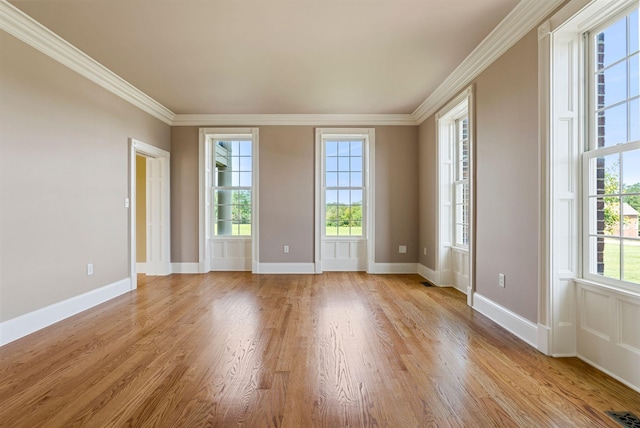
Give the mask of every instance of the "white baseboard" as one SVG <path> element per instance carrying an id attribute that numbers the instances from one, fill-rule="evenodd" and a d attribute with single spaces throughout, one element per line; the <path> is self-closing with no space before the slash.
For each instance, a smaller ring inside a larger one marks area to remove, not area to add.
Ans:
<path id="1" fill-rule="evenodd" d="M 263 274 L 316 274 L 316 268 L 315 263 L 258 263 L 258 271 L 254 273 Z"/>
<path id="2" fill-rule="evenodd" d="M 418 263 L 374 263 L 369 265 L 368 274 L 414 274 L 418 273 Z"/>
<path id="3" fill-rule="evenodd" d="M 550 341 L 551 339 L 551 329 L 543 324 L 538 324 L 537 329 L 538 333 L 537 348 L 538 350 L 546 355 L 550 355 L 551 345 Z"/>
<path id="4" fill-rule="evenodd" d="M 200 267 L 199 263 L 195 262 L 196 263 L 171 263 L 171 269 L 172 273 L 177 274 L 195 274 L 200 273 Z"/>
<path id="5" fill-rule="evenodd" d="M 347 258 L 345 259 L 324 259 L 322 263 L 322 268 L 324 272 L 331 271 L 366 271 L 366 259 Z"/>
<path id="6" fill-rule="evenodd" d="M 630 381 L 623 378 L 609 370 L 598 364 L 579 354 L 575 356 L 590 365 L 601 371 L 615 379 L 632 389 L 640 393 L 640 385 L 632 384 Z"/>
<path id="7" fill-rule="evenodd" d="M 146 272 L 146 263 L 142 263 L 138 262 L 136 264 L 136 273 L 143 274 L 147 273 Z"/>
<path id="8" fill-rule="evenodd" d="M 100 304 L 127 292 L 131 291 L 131 280 L 127 278 L 111 284 L 68 299 L 0 323 L 0 346 L 2 346 L 78 313 Z"/>
<path id="9" fill-rule="evenodd" d="M 417 268 L 418 266 L 418 274 L 433 284 L 437 286 L 439 285 L 439 278 L 437 272 L 419 263 L 418 262 Z"/>
<path id="10" fill-rule="evenodd" d="M 252 266 L 252 262 L 250 259 L 242 258 L 212 258 L 210 263 L 211 271 L 251 271 Z"/>
<path id="11" fill-rule="evenodd" d="M 532 346 L 538 349 L 538 326 L 530 321 L 502 306 L 483 296 L 478 293 L 474 293 L 473 298 L 473 308 Z"/>

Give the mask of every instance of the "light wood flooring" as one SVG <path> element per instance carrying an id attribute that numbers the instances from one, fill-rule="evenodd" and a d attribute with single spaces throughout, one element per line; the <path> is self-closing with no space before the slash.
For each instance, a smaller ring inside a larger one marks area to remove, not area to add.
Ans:
<path id="1" fill-rule="evenodd" d="M 213 273 L 205 275 L 174 275 L 167 277 L 139 277 L 139 289 L 0 348 L 0 427 L 108 427 L 131 426 L 182 427 L 316 427 L 620 427 L 603 412 L 610 410 L 625 410 L 640 415 L 640 395 L 576 358 L 556 359 L 544 356 L 466 305 L 465 296 L 454 290 L 422 286 L 416 275 L 369 275 L 362 273 L 326 273 L 322 275 L 252 275 L 248 273 Z"/>

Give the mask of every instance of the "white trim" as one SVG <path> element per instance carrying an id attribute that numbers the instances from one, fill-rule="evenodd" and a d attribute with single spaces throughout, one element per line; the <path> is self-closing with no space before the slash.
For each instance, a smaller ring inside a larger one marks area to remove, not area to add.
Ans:
<path id="1" fill-rule="evenodd" d="M 551 345 L 551 329 L 545 325 L 538 323 L 537 328 L 537 349 L 546 355 L 550 355 Z"/>
<path id="2" fill-rule="evenodd" d="M 369 266 L 368 274 L 414 274 L 418 273 L 418 263 L 372 263 Z"/>
<path id="3" fill-rule="evenodd" d="M 114 73 L 93 59 L 11 4 L 6 1 L 0 1 L 0 28 L 38 50 L 56 61 L 95 83 L 119 97 L 167 124 L 171 125 L 175 117 L 174 113 Z"/>
<path id="4" fill-rule="evenodd" d="M 585 357 L 580 355 L 576 355 L 576 357 L 608 375 L 622 383 L 635 391 L 640 393 L 640 385 L 636 385 L 632 383 L 600 365 Z"/>
<path id="5" fill-rule="evenodd" d="M 259 263 L 258 266 L 260 274 L 313 274 L 317 273 L 316 268 L 314 263 Z"/>
<path id="6" fill-rule="evenodd" d="M 152 209 L 159 224 L 153 229 L 153 238 L 147 230 L 147 262 L 145 266 L 146 273 L 152 275 L 167 275 L 171 274 L 170 257 L 171 246 L 170 241 L 170 153 L 166 151 L 129 137 L 129 194 L 128 198 L 129 220 L 129 268 L 131 290 L 137 288 L 136 232 L 136 155 L 140 154 L 152 158 L 152 162 L 158 162 L 154 167 L 156 185 L 146 191 L 155 201 L 150 205 L 147 201 L 147 217 L 151 214 Z M 147 177 L 149 177 L 150 171 L 148 159 L 147 164 Z"/>
<path id="7" fill-rule="evenodd" d="M 537 348 L 538 334 L 538 326 L 530 321 L 502 306 L 483 296 L 476 292 L 474 295 L 474 300 L 473 309 L 476 310 L 530 345 Z"/>
<path id="8" fill-rule="evenodd" d="M 418 124 L 413 115 L 409 114 L 177 114 L 171 124 L 173 126 L 268 126 L 273 125 L 296 126 L 306 125 L 315 126 L 381 126 L 385 125 L 392 126 L 414 126 Z"/>
<path id="9" fill-rule="evenodd" d="M 430 282 L 437 286 L 441 286 L 439 284 L 440 280 L 438 272 L 431 269 L 419 263 L 418 264 L 417 269 L 417 273 Z"/>
<path id="10" fill-rule="evenodd" d="M 171 263 L 172 274 L 195 274 L 200 273 L 199 263 Z"/>
<path id="11" fill-rule="evenodd" d="M 0 346 L 2 346 L 72 316 L 130 291 L 131 287 L 129 277 L 105 286 L 39 309 L 34 311 L 0 323 Z"/>
<path id="12" fill-rule="evenodd" d="M 146 263 L 142 262 L 137 262 L 136 265 L 136 272 L 139 274 L 146 274 Z"/>
<path id="13" fill-rule="evenodd" d="M 450 287 L 457 282 L 455 276 L 452 259 L 454 218 L 454 203 L 452 189 L 453 183 L 454 161 L 451 157 L 452 153 L 451 149 L 456 131 L 452 131 L 455 121 L 463 116 L 468 117 L 469 169 L 469 218 L 468 275 L 468 283 L 462 288 L 454 287 L 467 295 L 467 304 L 472 307 L 475 287 L 475 164 L 475 125 L 474 86 L 470 85 L 461 92 L 436 113 L 436 157 L 437 161 L 436 170 L 437 207 L 436 212 L 436 223 L 438 227 L 436 238 L 436 265 L 438 276 L 437 285 Z"/>
<path id="14" fill-rule="evenodd" d="M 535 1 L 520 1 L 516 6 L 502 21 L 471 53 L 438 87 L 412 114 L 417 123 L 421 123 L 436 112 L 444 103 L 467 86 L 482 72 L 532 29 L 545 17 L 561 4 L 563 0 L 537 0 Z"/>
<path id="15" fill-rule="evenodd" d="M 259 266 L 259 145 L 259 128 L 255 127 L 249 128 L 227 128 L 200 128 L 199 133 L 199 236 L 199 273 L 205 273 L 215 270 L 248 270 L 258 274 Z M 210 215 L 211 205 L 209 188 L 211 188 L 210 178 L 213 170 L 211 148 L 207 141 L 209 137 L 218 138 L 251 138 L 252 144 L 252 233 L 250 238 L 252 243 L 251 260 L 247 265 L 236 260 L 228 263 L 218 258 L 215 267 L 212 264 L 210 242 L 212 237 L 210 227 Z"/>
<path id="16" fill-rule="evenodd" d="M 325 219 L 324 196 L 324 155 L 323 150 L 325 137 L 352 137 L 363 138 L 365 143 L 363 148 L 365 161 L 364 170 L 364 190 L 365 210 L 363 214 L 366 245 L 367 245 L 365 270 L 371 274 L 370 268 L 375 262 L 375 142 L 375 128 L 315 128 L 315 188 L 314 211 L 316 215 L 316 220 L 314 225 L 315 253 L 314 257 L 316 274 L 321 272 L 332 264 L 323 263 L 323 225 Z M 337 266 L 340 270 L 346 270 L 347 266 Z"/>

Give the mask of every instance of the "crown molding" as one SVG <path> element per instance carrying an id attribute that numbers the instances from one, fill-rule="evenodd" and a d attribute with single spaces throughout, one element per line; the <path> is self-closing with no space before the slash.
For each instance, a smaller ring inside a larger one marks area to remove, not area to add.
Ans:
<path id="1" fill-rule="evenodd" d="M 521 0 L 518 4 L 503 20 L 438 87 L 412 114 L 415 121 L 419 124 L 435 113 L 444 104 L 470 84 L 473 80 L 519 40 L 536 26 L 557 7 L 565 0 Z"/>
<path id="2" fill-rule="evenodd" d="M 99 63 L 5 0 L 0 0 L 0 28 L 60 63 L 158 119 L 170 125 L 175 117 L 174 113 Z"/>
<path id="3" fill-rule="evenodd" d="M 350 126 L 373 125 L 416 126 L 417 122 L 412 115 L 408 114 L 176 114 L 171 126 L 266 126 L 270 125 L 301 126 L 307 125 L 318 126 Z"/>

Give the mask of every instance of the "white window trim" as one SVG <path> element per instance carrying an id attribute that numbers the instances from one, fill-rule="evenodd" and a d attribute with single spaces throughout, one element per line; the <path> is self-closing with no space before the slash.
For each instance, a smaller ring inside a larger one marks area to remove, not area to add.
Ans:
<path id="1" fill-rule="evenodd" d="M 469 261 L 469 283 L 466 291 L 468 305 L 473 306 L 473 294 L 475 290 L 475 268 L 474 264 L 475 230 L 474 226 L 475 218 L 475 186 L 474 182 L 475 170 L 475 140 L 474 91 L 473 86 L 469 86 L 440 110 L 436 115 L 436 143 L 438 204 L 436 223 L 438 227 L 436 247 L 436 268 L 438 285 L 445 286 L 452 284 L 451 257 L 451 250 L 468 253 Z M 452 166 L 446 167 L 453 160 L 451 154 L 455 136 L 453 129 L 456 120 L 464 116 L 468 116 L 469 172 L 469 246 L 465 248 L 454 245 L 454 229 L 455 223 L 453 206 L 456 201 L 448 196 L 453 194 L 452 188 L 454 181 Z"/>
<path id="2" fill-rule="evenodd" d="M 630 7 L 637 4 L 637 0 L 572 0 L 538 28 L 539 124 L 539 148 L 542 161 L 539 178 L 539 191 L 541 198 L 539 217 L 540 236 L 538 349 L 547 355 L 562 356 L 576 356 L 577 293 L 575 283 L 585 283 L 609 291 L 612 287 L 602 282 L 583 279 L 582 252 L 583 229 L 582 225 L 583 205 L 582 162 L 580 158 L 583 151 L 588 125 L 585 121 L 585 87 L 575 82 L 585 82 L 584 69 L 586 51 L 581 44 L 582 34 L 615 17 Z M 565 77 L 575 80 L 569 89 L 563 88 L 569 99 L 565 101 L 571 111 L 561 112 L 555 94 L 564 91 L 558 87 L 553 74 L 559 72 L 556 65 L 559 61 L 559 43 L 572 50 L 570 57 L 560 58 L 566 63 L 564 72 L 573 74 Z M 554 188 L 557 176 L 565 175 L 573 184 L 573 196 Z M 560 134 L 558 123 L 567 124 L 565 137 L 571 140 L 566 147 L 558 148 L 556 140 Z M 557 161 L 557 151 L 573 156 L 574 162 L 568 162 L 566 167 L 559 167 Z M 558 218 L 557 205 L 566 202 L 572 207 L 564 217 Z M 559 252 L 568 257 L 568 266 L 559 266 L 557 259 Z M 567 227 L 554 227 L 559 224 L 570 225 L 567 237 Z M 623 288 L 617 288 L 621 292 L 629 292 Z"/>
<path id="3" fill-rule="evenodd" d="M 259 128 L 200 128 L 199 141 L 199 273 L 211 272 L 211 253 L 209 240 L 219 238 L 212 235 L 211 224 L 211 175 L 213 170 L 211 149 L 209 141 L 216 138 L 225 139 L 234 138 L 245 139 L 249 138 L 252 142 L 252 236 L 229 237 L 229 239 L 252 239 L 252 273 L 258 273 L 259 261 L 259 208 L 258 204 L 259 196 L 259 156 Z"/>
<path id="4" fill-rule="evenodd" d="M 375 260 L 375 209 L 375 128 L 316 128 L 315 139 L 315 209 L 316 217 L 314 238 L 315 242 L 315 273 L 322 273 L 322 245 L 323 239 L 330 239 L 334 237 L 324 237 L 325 212 L 324 205 L 324 161 L 323 141 L 328 138 L 356 138 L 365 140 L 364 149 L 365 162 L 363 179 L 365 189 L 363 197 L 365 201 L 363 216 L 363 237 L 339 237 L 345 240 L 367 240 L 367 272 L 371 272 L 374 268 Z"/>

